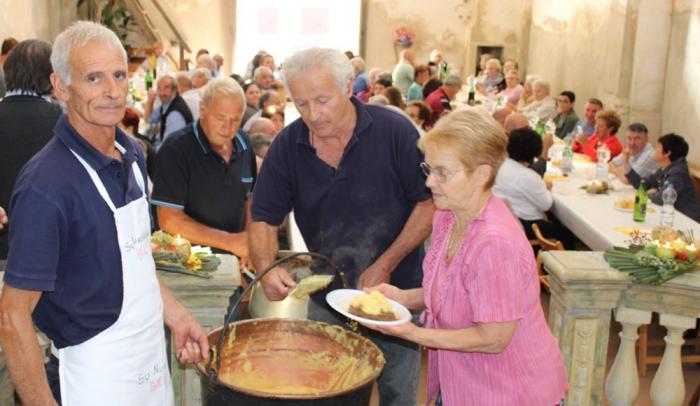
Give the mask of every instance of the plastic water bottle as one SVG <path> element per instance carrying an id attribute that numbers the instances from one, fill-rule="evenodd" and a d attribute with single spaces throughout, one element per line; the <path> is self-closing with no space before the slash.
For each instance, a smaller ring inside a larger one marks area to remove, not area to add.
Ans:
<path id="1" fill-rule="evenodd" d="M 597 155 L 596 176 L 596 180 L 607 182 L 608 180 L 608 162 L 611 156 L 611 153 L 608 147 L 603 143 L 597 150 L 596 157 Z"/>
<path id="2" fill-rule="evenodd" d="M 570 137 L 566 142 L 566 146 L 562 154 L 561 162 L 561 166 L 560 168 L 563 176 L 569 176 L 573 169 L 573 159 L 572 140 Z"/>
<path id="3" fill-rule="evenodd" d="M 671 183 L 668 183 L 666 187 L 662 193 L 662 197 L 663 205 L 661 209 L 660 218 L 660 226 L 667 228 L 673 228 L 674 224 L 674 211 L 675 213 L 674 205 L 677 198 L 677 193 Z"/>
<path id="4" fill-rule="evenodd" d="M 597 150 L 597 160 L 599 163 L 603 163 L 607 165 L 607 164 L 611 157 L 611 152 L 608 147 L 604 144 L 602 144 Z"/>

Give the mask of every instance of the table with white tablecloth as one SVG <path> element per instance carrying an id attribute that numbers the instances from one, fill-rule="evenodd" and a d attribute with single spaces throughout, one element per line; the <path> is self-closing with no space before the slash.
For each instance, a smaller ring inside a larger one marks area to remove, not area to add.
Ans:
<path id="1" fill-rule="evenodd" d="M 660 223 L 660 206 L 654 204 L 649 201 L 645 222 L 633 222 L 631 209 L 623 210 L 615 206 L 615 202 L 622 199 L 634 198 L 635 191 L 632 186 L 623 184 L 620 180 L 610 176 L 610 183 L 612 190 L 605 194 L 589 194 L 581 187 L 595 177 L 595 163 L 583 162 L 582 156 L 577 156 L 572 174 L 565 178 L 561 177 L 559 169 L 550 164 L 546 178 L 553 178 L 553 202 L 552 213 L 583 242 L 593 250 L 603 250 L 616 246 L 627 246 L 630 236 L 621 230 L 629 231 L 633 228 L 637 228 L 643 231 L 650 231 Z M 674 228 L 681 230 L 692 230 L 696 236 L 700 237 L 700 224 L 676 210 Z"/>

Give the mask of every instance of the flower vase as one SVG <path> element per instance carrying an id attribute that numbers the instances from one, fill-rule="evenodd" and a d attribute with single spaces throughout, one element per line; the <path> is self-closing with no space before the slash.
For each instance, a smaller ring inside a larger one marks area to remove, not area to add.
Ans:
<path id="1" fill-rule="evenodd" d="M 411 47 L 412 43 L 412 41 L 408 38 L 403 38 L 396 41 L 397 45 L 402 48 L 407 48 Z"/>

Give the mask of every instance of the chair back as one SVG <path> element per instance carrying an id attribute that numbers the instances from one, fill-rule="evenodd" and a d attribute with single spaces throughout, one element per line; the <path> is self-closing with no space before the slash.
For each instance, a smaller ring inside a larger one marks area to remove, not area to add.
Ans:
<path id="1" fill-rule="evenodd" d="M 540 248 L 540 253 L 544 251 L 553 250 L 564 251 L 564 246 L 560 241 L 556 240 L 552 240 L 545 238 L 542 234 L 540 229 L 538 225 L 533 223 L 531 227 L 535 236 Z M 544 272 L 539 253 L 536 261 L 537 265 L 537 269 L 540 282 L 544 289 L 549 292 L 550 288 L 550 284 L 548 276 Z"/>
<path id="2" fill-rule="evenodd" d="M 537 224 L 532 224 L 532 229 L 538 243 L 539 243 L 541 250 L 547 251 L 548 250 L 564 250 L 564 246 L 560 241 L 548 239 L 543 236 L 539 227 Z"/>

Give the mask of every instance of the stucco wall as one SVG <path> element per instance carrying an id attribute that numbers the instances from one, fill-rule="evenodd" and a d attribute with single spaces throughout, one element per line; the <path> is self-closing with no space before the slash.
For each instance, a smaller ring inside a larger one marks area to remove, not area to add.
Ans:
<path id="1" fill-rule="evenodd" d="M 160 0 L 161 4 L 174 25 L 181 33 L 192 50 L 192 60 L 198 49 L 205 48 L 209 50 L 211 54 L 219 53 L 223 55 L 225 60 L 223 72 L 228 74 L 231 70 L 235 36 L 235 2 L 231 0 Z"/>
<path id="2" fill-rule="evenodd" d="M 663 118 L 662 133 L 676 132 L 687 138 L 690 144 L 689 161 L 700 167 L 700 100 L 697 96 L 700 92 L 700 49 L 698 45 L 700 41 L 700 0 L 676 0 L 672 15 L 671 37 L 666 72 L 665 88 L 663 106 Z"/>
<path id="3" fill-rule="evenodd" d="M 527 73 L 537 74 L 550 81 L 553 94 L 565 90 L 574 90 L 579 101 L 576 106 L 579 113 L 583 112 L 583 101 L 591 97 L 600 97 L 606 88 L 610 90 L 616 88 L 613 76 L 618 69 L 619 61 L 615 54 L 615 49 L 609 49 L 616 44 L 609 44 L 610 38 L 619 28 L 620 18 L 613 15 L 613 0 L 569 0 L 565 2 L 556 0 L 534 0 L 532 8 L 532 18 L 529 44 Z"/>
<path id="4" fill-rule="evenodd" d="M 423 0 L 366 0 L 366 24 L 365 59 L 369 67 L 392 68 L 396 63 L 395 49 L 392 34 L 393 30 L 402 26 L 410 27 L 416 32 L 417 38 L 413 46 L 417 61 L 426 62 L 431 51 L 436 48 L 442 51 L 444 57 L 454 70 L 464 75 L 470 75 L 476 64 L 476 54 L 477 46 L 504 46 L 504 57 L 511 57 L 521 60 L 524 55 L 523 37 L 529 33 L 525 30 L 529 23 L 524 17 L 529 0 L 504 0 L 496 1 L 474 0 L 469 1 L 455 0 L 443 0 L 436 2 L 427 2 Z"/>
<path id="5" fill-rule="evenodd" d="M 465 60 L 466 66 L 465 75 L 474 74 L 478 61 L 477 50 L 479 46 L 499 46 L 503 47 L 502 59 L 513 58 L 521 63 L 521 72 L 524 68 L 524 38 L 527 34 L 526 29 L 530 26 L 527 19 L 529 2 L 524 0 L 515 0 L 487 1 L 482 0 L 474 3 L 472 15 L 468 22 L 469 36 L 466 42 L 466 50 Z"/>
<path id="6" fill-rule="evenodd" d="M 367 0 L 366 5 L 366 25 L 365 60 L 368 67 L 379 67 L 390 69 L 397 63 L 395 53 L 394 42 L 392 34 L 396 28 L 404 26 L 413 29 L 417 36 L 413 49 L 418 62 L 427 63 L 431 51 L 436 48 L 441 50 L 445 59 L 457 70 L 461 70 L 465 56 L 465 48 L 467 29 L 465 21 L 470 10 L 466 8 L 462 0 L 442 0 L 435 2 L 420 0 Z"/>
<path id="7" fill-rule="evenodd" d="M 14 37 L 20 41 L 34 38 L 52 41 L 59 32 L 76 19 L 75 1 L 55 0 L 25 0 L 21 1 L 11 0 L 0 0 L 0 23 L 0 40 L 9 37 Z"/>

